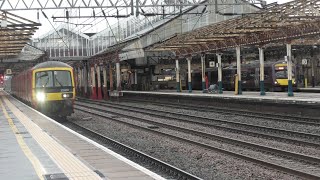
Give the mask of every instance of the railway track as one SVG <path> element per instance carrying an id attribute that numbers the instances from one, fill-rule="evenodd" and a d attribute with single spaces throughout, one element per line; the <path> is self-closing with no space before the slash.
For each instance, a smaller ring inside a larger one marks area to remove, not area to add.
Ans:
<path id="1" fill-rule="evenodd" d="M 319 126 L 320 124 L 320 119 L 318 118 L 310 117 L 294 116 L 281 114 L 261 113 L 252 111 L 236 109 L 232 108 L 225 108 L 209 106 L 198 105 L 196 106 L 184 104 L 172 103 L 168 102 L 164 103 L 160 102 L 153 102 L 145 100 L 134 100 L 123 98 L 121 98 L 121 101 L 144 103 L 147 103 L 153 105 L 177 108 L 188 110 L 198 110 L 204 112 L 213 112 L 228 115 L 235 115 L 244 116 L 248 117 L 265 119 L 274 121 L 287 122 L 300 124 L 307 125 L 314 125 Z"/>
<path id="2" fill-rule="evenodd" d="M 92 138 L 93 138 L 97 139 L 113 149 L 116 149 L 117 153 L 119 153 L 132 160 L 137 161 L 144 164 L 148 166 L 148 168 L 154 169 L 169 177 L 166 178 L 173 179 L 196 180 L 201 180 L 201 178 L 200 178 L 180 169 L 162 161 L 158 159 L 152 157 L 142 152 L 130 147 L 123 144 L 117 141 L 103 135 L 98 132 L 95 131 L 74 122 L 68 121 L 68 122 L 64 124 L 67 125 L 73 129 L 79 131 L 83 134 L 84 133 Z"/>
<path id="3" fill-rule="evenodd" d="M 81 111 L 105 118 L 136 128 L 142 129 L 159 135 L 168 137 L 173 139 L 202 147 L 208 149 L 224 153 L 230 155 L 269 167 L 289 173 L 306 178 L 311 179 L 320 179 L 320 174 L 314 173 L 320 169 L 320 160 L 319 158 L 291 152 L 246 142 L 202 132 L 176 126 L 168 124 L 156 122 L 149 119 L 143 118 L 138 117 L 121 113 L 110 112 L 102 107 L 98 108 L 78 103 L 76 106 L 76 109 Z M 148 128 L 147 126 L 139 125 L 123 120 L 123 117 L 125 117 L 160 127 L 182 132 L 190 134 L 201 137 L 205 137 L 210 139 L 214 139 L 233 146 L 240 146 L 249 149 L 258 153 L 267 153 L 274 162 L 251 156 L 244 152 L 234 151 L 210 145 L 210 143 L 206 143 L 195 141 L 190 139 L 166 132 L 162 132 L 160 128 Z M 303 168 L 308 167 L 306 170 Z"/>
<path id="4" fill-rule="evenodd" d="M 315 143 L 320 141 L 320 135 L 299 132 L 273 128 L 244 123 L 235 122 L 222 119 L 202 117 L 201 116 L 189 115 L 167 111 L 157 110 L 149 108 L 145 108 L 132 106 L 121 104 L 118 105 L 114 103 L 101 102 L 89 100 L 80 100 L 80 101 L 93 104 L 100 105 L 105 107 L 114 108 L 126 111 L 141 113 L 152 116 L 161 118 L 165 117 L 176 120 L 181 122 L 185 122 L 192 123 L 203 126 L 215 128 L 231 132 L 239 133 L 241 134 L 260 137 L 268 139 L 276 139 L 283 142 L 297 144 L 304 146 L 320 147 L 320 143 Z M 287 134 L 287 137 L 282 136 Z M 295 136 L 297 138 L 291 138 Z"/>

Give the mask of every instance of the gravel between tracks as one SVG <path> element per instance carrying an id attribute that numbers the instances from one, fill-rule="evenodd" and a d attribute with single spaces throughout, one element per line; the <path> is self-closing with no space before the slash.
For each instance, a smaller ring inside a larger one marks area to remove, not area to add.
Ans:
<path id="1" fill-rule="evenodd" d="M 221 153 L 209 151 L 192 145 L 182 143 L 155 135 L 151 133 L 129 127 L 128 126 L 90 115 L 86 113 L 76 111 L 76 113 L 69 118 L 69 120 L 78 122 L 97 131 L 132 147 L 140 150 L 152 156 L 160 159 L 171 164 L 189 172 L 205 179 L 282 179 L 300 179 L 271 169 L 267 169 L 252 163 L 226 155 Z M 90 119 L 84 120 L 82 119 L 88 117 L 93 117 Z"/>
<path id="2" fill-rule="evenodd" d="M 222 136 L 241 140 L 243 141 L 255 143 L 270 147 L 281 149 L 293 152 L 300 153 L 312 156 L 319 157 L 320 159 L 320 147 L 318 148 L 309 147 L 298 145 L 290 144 L 273 140 L 269 139 L 263 139 L 263 140 L 259 137 L 255 137 L 241 134 L 237 133 L 228 132 L 210 127 L 206 127 L 199 125 L 171 120 L 168 118 L 159 118 L 153 117 L 139 113 L 136 113 L 127 111 L 125 115 L 137 116 L 158 122 L 166 123 L 172 125 L 183 127 L 199 131 L 208 133 Z M 109 111 L 120 113 L 121 113 L 125 112 L 122 110 L 118 110 L 110 108 L 108 108 L 108 112 Z M 101 108 L 101 106 L 97 105 L 92 105 L 92 107 L 96 107 Z"/>
<path id="3" fill-rule="evenodd" d="M 231 115 L 221 114 L 214 112 L 202 112 L 195 110 L 188 110 L 169 107 L 162 106 L 158 106 L 145 103 L 142 105 L 138 103 L 124 102 L 120 102 L 119 104 L 123 103 L 123 104 L 132 106 L 148 108 L 156 109 L 166 111 L 170 111 L 178 113 L 182 113 L 188 115 L 193 115 L 206 117 L 211 118 L 215 118 L 224 119 L 236 122 L 247 123 L 257 125 L 265 126 L 274 128 L 285 129 L 295 131 L 310 133 L 312 133 L 320 135 L 320 130 L 319 126 L 307 125 L 285 122 L 279 122 L 272 120 L 257 118 L 235 115 Z"/>

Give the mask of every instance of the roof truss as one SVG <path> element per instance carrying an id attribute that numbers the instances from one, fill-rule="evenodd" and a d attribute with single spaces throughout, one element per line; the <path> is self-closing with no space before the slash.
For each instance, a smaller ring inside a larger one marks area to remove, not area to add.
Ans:
<path id="1" fill-rule="evenodd" d="M 258 11 L 254 14 L 250 14 L 245 16 L 227 20 L 221 22 L 197 29 L 193 31 L 179 35 L 167 41 L 155 45 L 149 49 L 150 51 L 169 50 L 174 52 L 178 55 L 185 55 L 230 48 L 238 46 L 255 45 L 262 45 L 274 42 L 290 42 L 296 39 L 313 36 L 320 34 L 320 0 L 298 0 Z"/>
<path id="2" fill-rule="evenodd" d="M 0 11 L 0 20 L 4 26 L 0 26 L 0 57 L 3 56 L 7 56 L 16 55 L 20 52 L 27 42 L 29 42 L 31 37 L 41 24 L 31 21 L 22 17 L 20 17 L 5 11 Z"/>

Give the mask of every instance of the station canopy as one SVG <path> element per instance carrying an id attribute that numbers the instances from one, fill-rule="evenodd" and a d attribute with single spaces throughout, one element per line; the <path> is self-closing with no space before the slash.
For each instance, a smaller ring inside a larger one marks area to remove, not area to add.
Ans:
<path id="1" fill-rule="evenodd" d="M 164 42 L 156 44 L 147 50 L 152 51 L 172 51 L 178 56 L 190 55 L 205 52 L 214 51 L 218 52 L 224 49 L 234 48 L 238 46 L 263 45 L 275 43 L 293 43 L 297 40 L 306 39 L 306 42 L 317 44 L 319 43 L 320 25 L 320 0 L 298 0 L 262 9 L 254 13 L 244 15 L 231 19 L 203 27 L 190 32 L 178 35 Z"/>
<path id="2" fill-rule="evenodd" d="M 5 11 L 0 11 L 0 58 L 3 57 L 7 58 L 10 57 L 16 56 L 20 54 L 22 50 L 30 40 L 34 33 L 38 28 L 41 24 L 37 23 L 10 13 Z"/>
<path id="3" fill-rule="evenodd" d="M 94 63 L 106 63 L 111 61 L 115 61 L 115 62 L 119 61 L 119 53 L 121 53 L 123 49 L 124 48 L 131 43 L 134 39 L 132 39 L 127 41 L 121 42 L 120 42 L 117 44 L 110 47 L 108 47 L 108 49 L 102 51 L 90 58 L 91 62 Z"/>

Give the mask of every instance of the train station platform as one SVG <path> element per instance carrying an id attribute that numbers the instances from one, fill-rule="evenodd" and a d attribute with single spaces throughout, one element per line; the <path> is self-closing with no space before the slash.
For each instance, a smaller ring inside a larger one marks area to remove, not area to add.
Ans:
<path id="1" fill-rule="evenodd" d="M 95 179 L 134 179 L 138 180 L 157 179 L 165 179 L 160 176 L 114 152 L 53 120 L 27 106 L 4 92 L 0 90 L 0 179 L 21 180 L 21 179 L 28 180 L 42 179 L 49 180 L 86 179 L 94 180 Z"/>
<path id="2" fill-rule="evenodd" d="M 225 91 L 221 94 L 204 93 L 201 91 L 193 91 L 190 93 L 187 91 L 178 92 L 171 90 L 161 90 L 159 91 L 122 91 L 123 95 L 123 99 L 127 98 L 139 100 L 137 99 L 153 100 L 151 101 L 174 102 L 189 105 L 197 105 L 212 106 L 230 108 L 249 110 L 253 110 L 261 112 L 265 111 L 266 112 L 292 113 L 296 114 L 319 117 L 320 113 L 318 110 L 320 107 L 320 93 L 309 93 L 295 92 L 293 97 L 288 96 L 287 92 L 266 92 L 267 95 L 261 96 L 259 92 L 250 92 L 246 91 L 241 95 L 235 95 L 233 91 Z"/>
<path id="3" fill-rule="evenodd" d="M 310 87 L 304 88 L 299 88 L 299 91 L 302 92 L 309 92 L 316 93 L 320 93 L 320 87 L 318 86 L 314 87 Z"/>
<path id="4" fill-rule="evenodd" d="M 192 94 L 187 91 L 178 92 L 169 90 L 163 90 L 159 91 L 121 91 L 125 94 L 145 94 L 145 95 L 149 94 L 158 95 L 179 96 L 209 98 L 232 99 L 242 100 L 245 101 L 249 100 L 250 101 L 270 102 L 283 103 L 306 104 L 310 104 L 319 103 L 320 105 L 320 94 L 316 93 L 307 93 L 295 92 L 293 97 L 288 97 L 287 92 L 266 92 L 266 95 L 261 96 L 258 92 L 245 92 L 244 91 L 242 95 L 236 95 L 235 96 L 234 91 L 224 91 L 223 94 L 211 93 L 204 93 L 201 91 L 192 91 Z"/>

